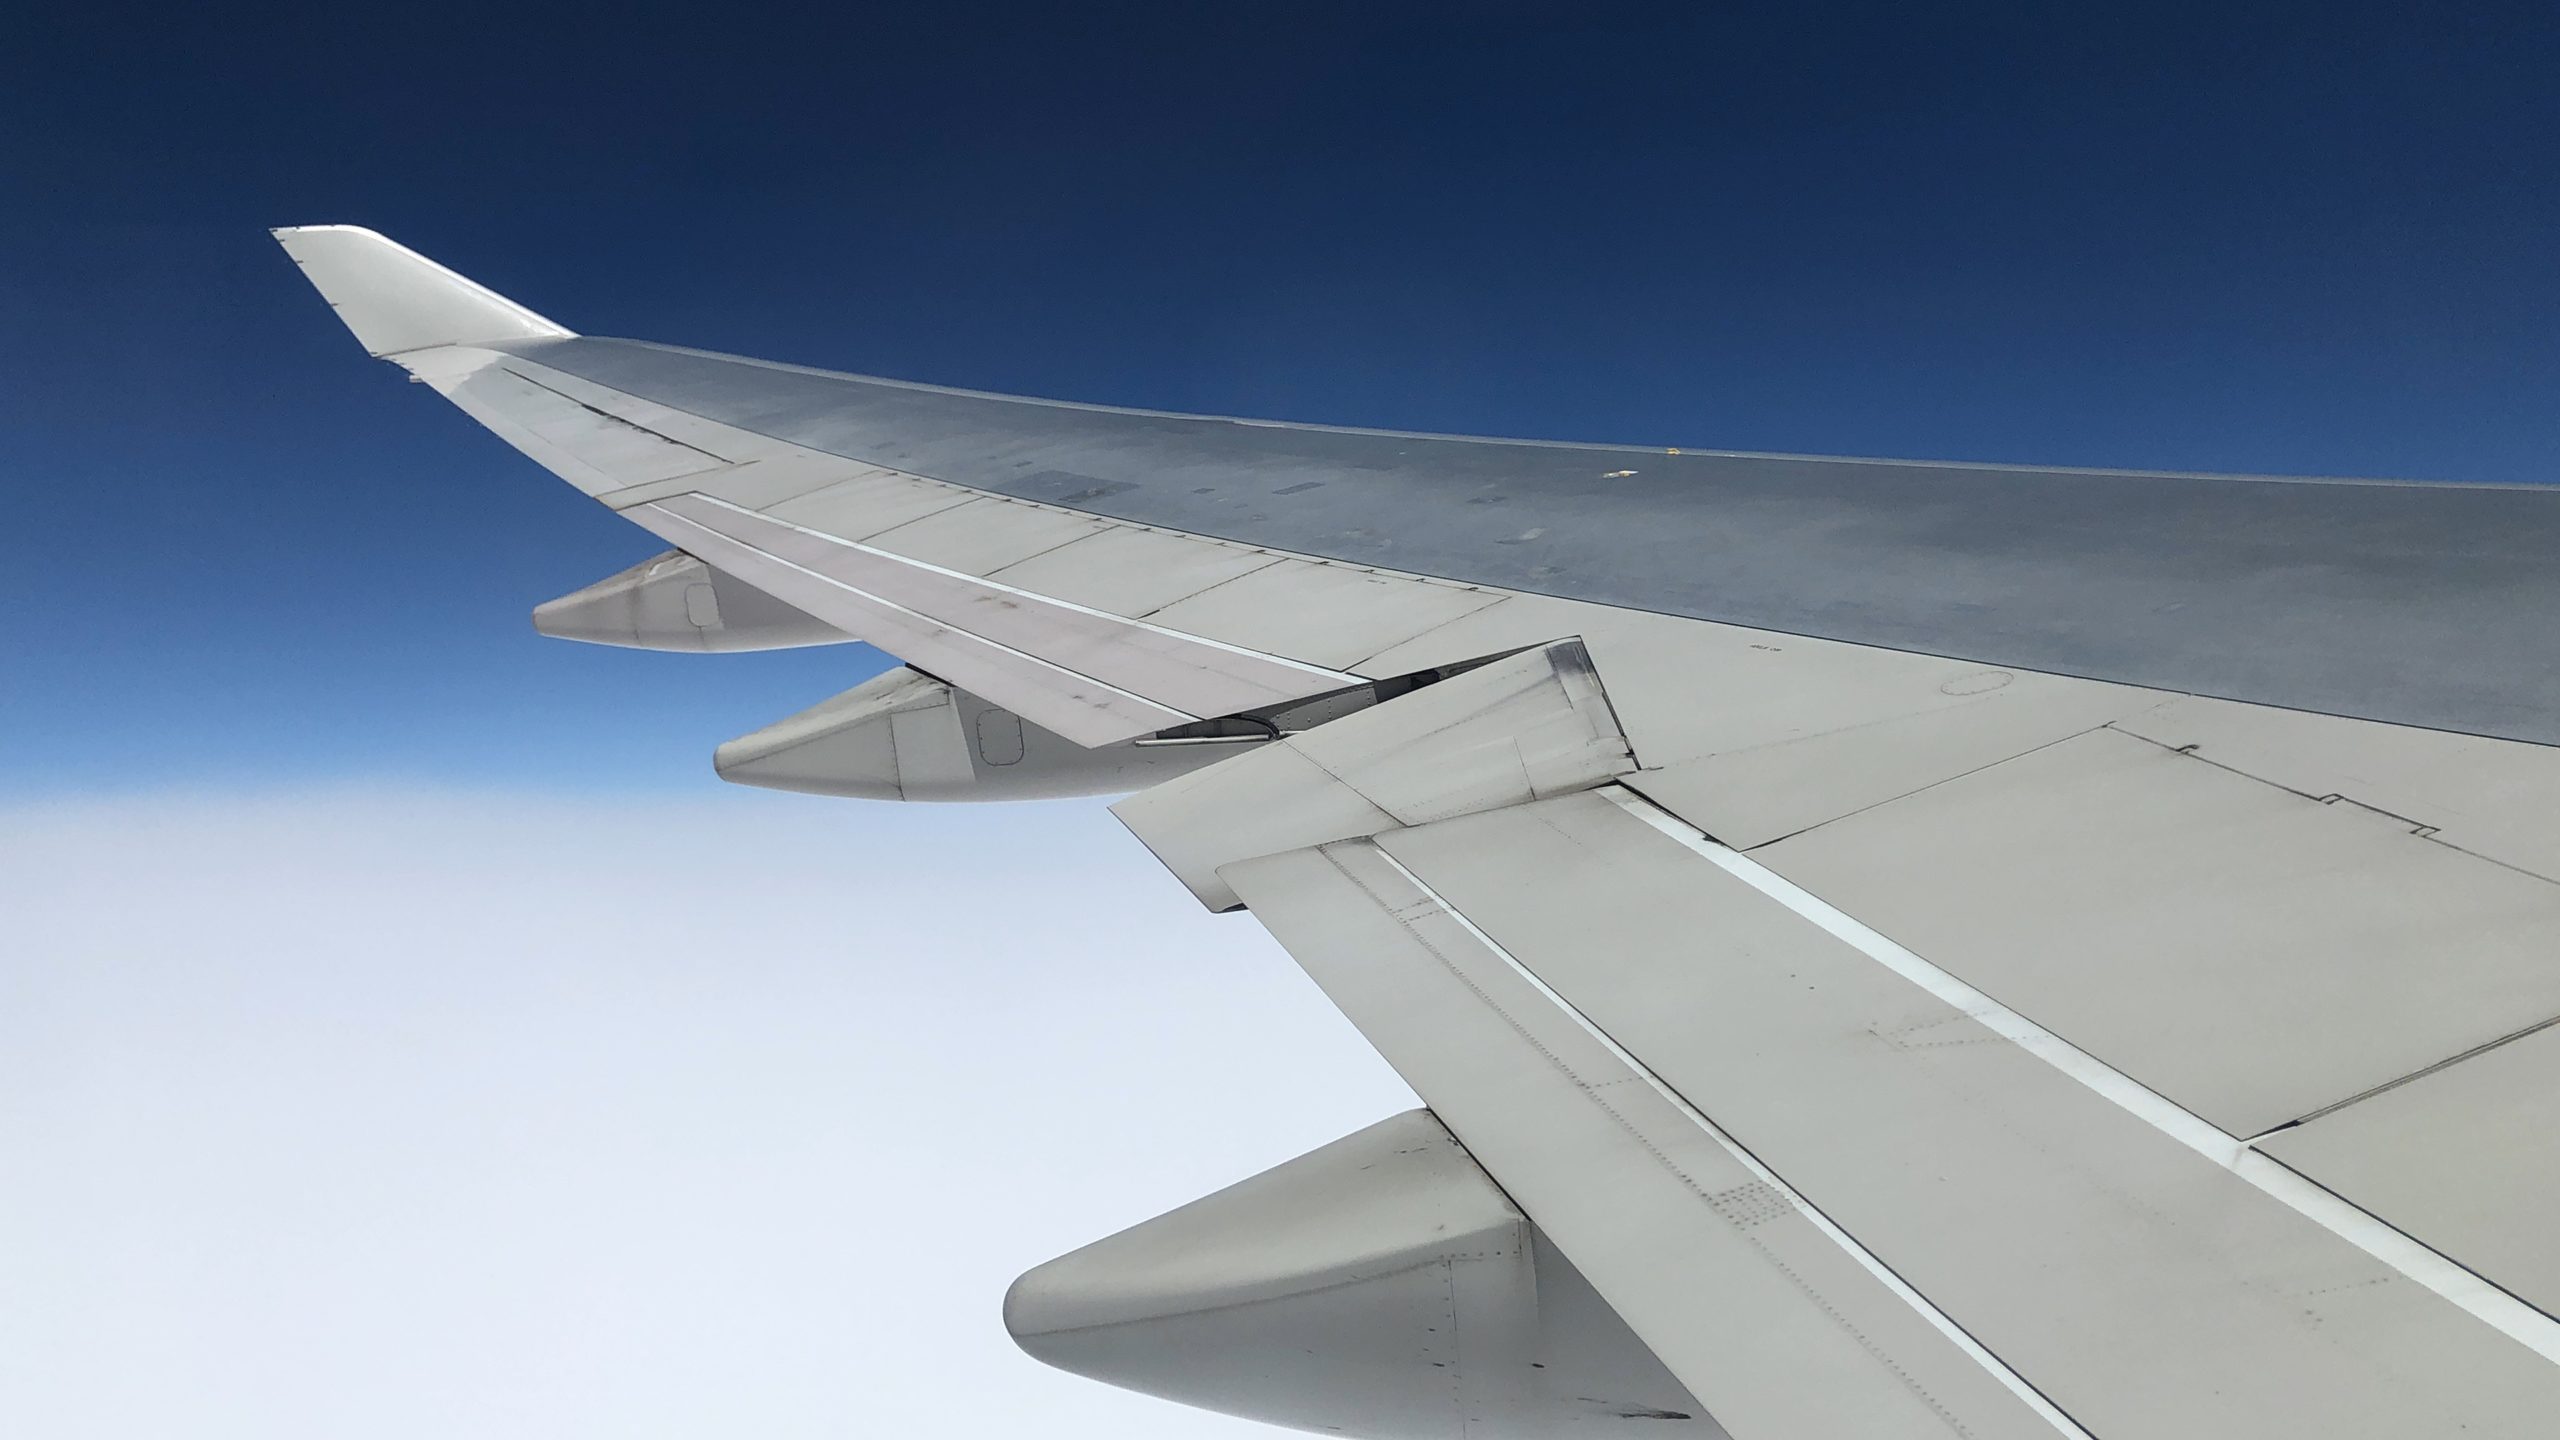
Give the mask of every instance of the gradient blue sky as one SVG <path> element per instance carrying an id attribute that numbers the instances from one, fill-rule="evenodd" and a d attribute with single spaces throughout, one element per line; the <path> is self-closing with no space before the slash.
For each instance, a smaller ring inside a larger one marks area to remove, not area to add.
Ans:
<path id="1" fill-rule="evenodd" d="M 539 640 L 525 611 L 658 548 L 358 349 L 266 236 L 270 224 L 370 224 L 574 327 L 937 382 L 1146 406 L 1533 437 L 2011 461 L 2543 481 L 2560 429 L 2560 8 L 2308 5 L 1623 7 L 1495 4 L 1031 7 L 26 7 L 0 28 L 0 467 L 13 535 L 0 586 L 0 1432 L 66 1440 L 968 1435 L 1184 1440 L 1254 1431 L 1054 1374 L 1011 1352 L 996 1319 L 1003 1284 L 1028 1266 L 1415 1102 L 1249 917 L 1209 917 L 1096 805 L 866 807 L 718 786 L 711 747 L 863 678 L 876 654 L 667 657 Z"/>
<path id="2" fill-rule="evenodd" d="M 575 327 L 968 386 L 1113 402 L 1440 430 L 1841 453 L 2541 481 L 2560 433 L 2560 12 L 2544 6 L 1664 7 L 1505 4 L 1033 9 L 843 5 L 778 8 L 313 7 L 309 13 L 49 6 L 12 19 L 0 71 L 0 407 L 14 515 L 0 794 L 268 778 L 420 777 L 564 787 L 707 787 L 709 746 L 851 683 L 877 661 L 844 650 L 706 660 L 538 642 L 524 610 L 654 549 L 351 344 L 264 235 L 270 224 L 345 220 L 375 226 Z"/>

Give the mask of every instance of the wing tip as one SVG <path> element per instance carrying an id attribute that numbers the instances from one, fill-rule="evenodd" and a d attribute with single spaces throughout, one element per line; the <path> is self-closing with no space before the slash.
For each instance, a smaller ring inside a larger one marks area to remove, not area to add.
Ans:
<path id="1" fill-rule="evenodd" d="M 368 227 L 344 222 L 269 227 L 269 232 L 373 355 L 383 356 L 411 350 L 508 340 L 574 338 L 575 332 Z"/>

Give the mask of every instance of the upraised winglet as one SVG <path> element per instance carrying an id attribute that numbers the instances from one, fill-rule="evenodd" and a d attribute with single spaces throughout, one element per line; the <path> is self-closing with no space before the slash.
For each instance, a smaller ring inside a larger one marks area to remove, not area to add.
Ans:
<path id="1" fill-rule="evenodd" d="M 573 336 L 572 331 L 366 228 L 344 225 L 276 227 L 274 236 L 370 354 L 380 358 L 433 347 Z"/>

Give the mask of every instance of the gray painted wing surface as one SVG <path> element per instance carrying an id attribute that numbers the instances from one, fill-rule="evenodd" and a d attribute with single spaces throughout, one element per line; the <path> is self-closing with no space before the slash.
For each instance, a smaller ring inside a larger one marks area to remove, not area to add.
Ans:
<path id="1" fill-rule="evenodd" d="M 1342 430 L 1030 401 L 822 372 L 626 341 L 581 338 L 508 342 L 505 351 L 669 407 L 854 459 L 1105 516 L 1341 560 L 1671 614 L 2321 712 L 2551 743 L 2560 739 L 2560 574 L 2560 490 L 2007 468 L 1543 444 Z"/>

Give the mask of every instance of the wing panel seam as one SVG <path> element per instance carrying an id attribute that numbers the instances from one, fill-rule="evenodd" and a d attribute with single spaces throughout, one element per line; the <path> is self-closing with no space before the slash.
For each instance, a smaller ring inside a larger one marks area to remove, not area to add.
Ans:
<path id="1" fill-rule="evenodd" d="M 835 588 L 871 604 L 907 617 L 943 633 L 957 635 L 1021 661 L 1097 687 L 1128 700 L 1177 718 L 1175 723 L 1187 723 L 1201 718 L 1047 659 L 954 626 L 784 558 L 756 551 L 764 560 Z M 753 550 L 743 542 L 652 503 L 644 508 L 710 537 Z"/>
<path id="2" fill-rule="evenodd" d="M 1612 1056 L 1628 1073 L 1625 1079 L 1643 1083 L 1754 1178 L 1778 1194 L 1813 1227 L 2062 1436 L 2072 1440 L 2098 1439 L 1835 1222 L 1799 1191 L 1714 1122 L 1399 859 L 1373 842 L 1363 842 L 1434 908 Z M 1961 1434 L 1970 1431 L 1827 1304 L 1823 1308 Z M 1694 1191 L 1705 1192 L 1600 1096 L 1590 1097 Z M 1413 937 L 1498 1013 L 1509 1014 L 1423 936 Z M 1568 1076 L 1580 1081 L 1570 1065 L 1524 1031 L 1524 1037 Z M 1358 878 L 1344 871 L 1345 878 L 1366 891 Z"/>
<path id="3" fill-rule="evenodd" d="M 714 463 L 711 468 L 730 467 L 744 462 L 719 455 L 602 408 L 534 378 L 510 366 L 500 365 L 500 370 L 601 419 L 661 442 L 700 455 Z"/>
<path id="4" fill-rule="evenodd" d="M 1128 617 L 1014 586 L 984 576 L 945 567 L 747 509 L 713 495 L 697 492 L 694 497 L 740 516 L 796 532 L 805 537 L 948 578 L 979 585 L 1008 596 L 1128 627 L 1171 640 L 1198 645 L 1239 657 L 1273 664 L 1342 686 L 1360 683 L 1361 677 Z"/>
<path id="5" fill-rule="evenodd" d="M 1748 856 L 1715 842 L 1698 829 L 1620 785 L 1597 792 L 1636 819 L 1698 855 L 2137 1118 L 2545 1359 L 2560 1363 L 2560 1322 L 2494 1282 L 2364 1210 L 2254 1147 L 2254 1140 L 2239 1140 Z"/>

